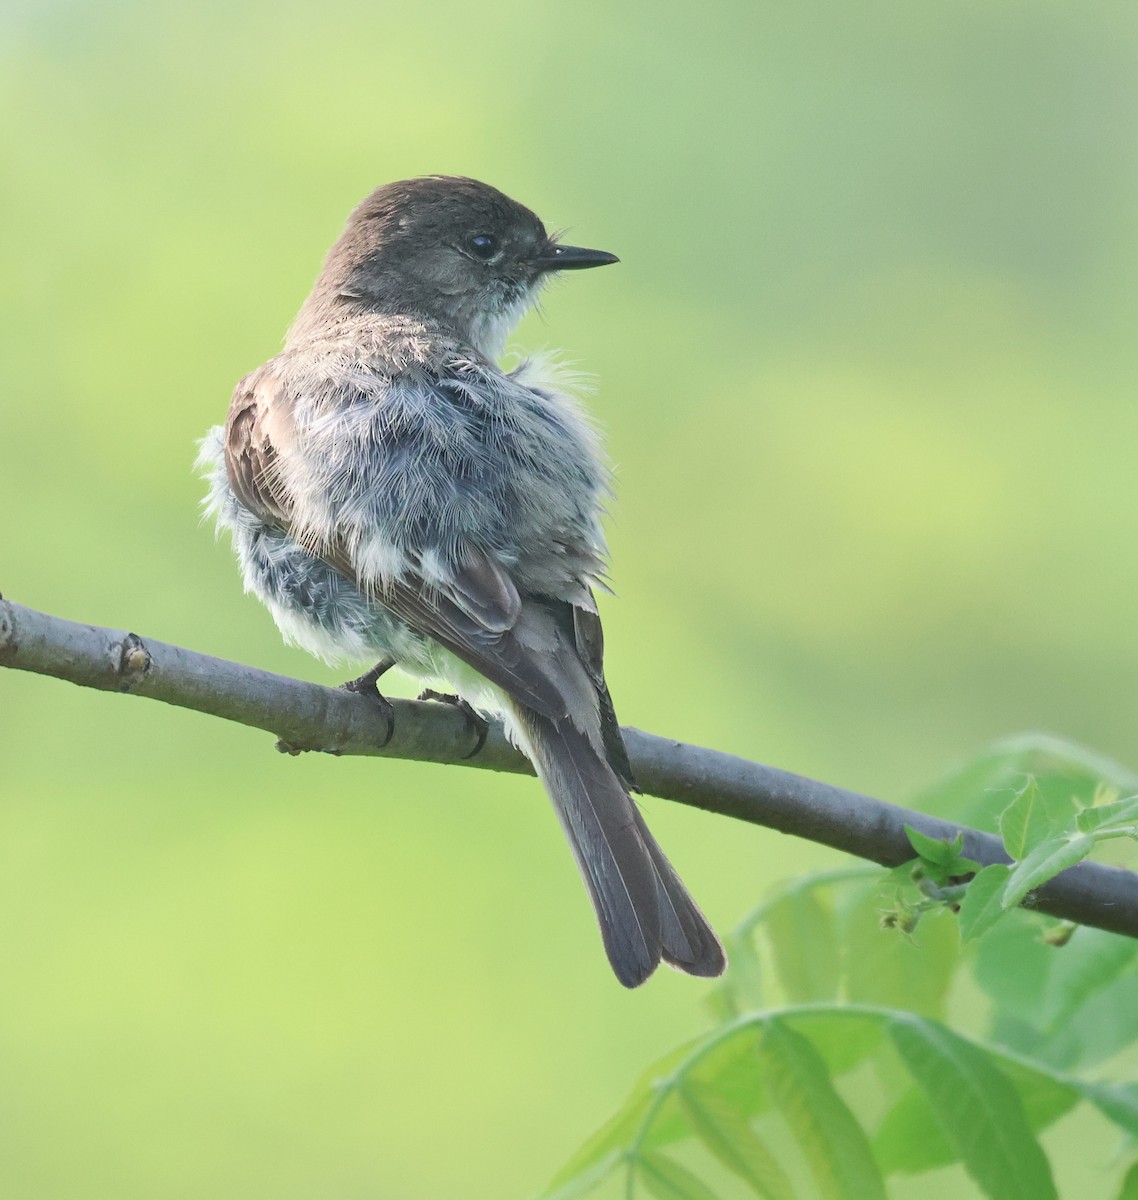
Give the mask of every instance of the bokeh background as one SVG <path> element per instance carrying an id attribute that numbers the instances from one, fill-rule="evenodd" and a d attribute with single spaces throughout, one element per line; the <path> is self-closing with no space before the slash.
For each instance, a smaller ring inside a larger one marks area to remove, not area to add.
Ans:
<path id="1" fill-rule="evenodd" d="M 472 174 L 501 187 L 583 242 L 619 252 L 622 266 L 565 280 L 519 331 L 519 347 L 558 346 L 599 379 L 593 399 L 621 479 L 611 530 L 617 598 L 605 603 L 610 680 L 624 721 L 900 801 L 997 734 L 1051 728 L 1133 763 L 1138 644 L 1138 406 L 1138 7 L 1096 0 L 803 3 L 322 3 L 7 0 L 0 9 L 0 511 L 0 589 L 23 604 L 326 682 L 338 676 L 281 644 L 268 616 L 241 591 L 228 549 L 199 524 L 194 440 L 223 417 L 234 381 L 274 352 L 349 209 L 377 183 L 428 172 Z M 163 706 L 6 671 L 0 680 L 0 1195 L 15 1197 L 497 1198 L 532 1194 L 614 1105 L 642 1066 L 700 1027 L 702 984 L 666 973 L 632 995 L 612 982 L 571 860 L 535 782 L 467 770 L 275 754 L 270 737 Z M 839 859 L 829 851 L 648 799 L 648 817 L 714 920 L 727 928 L 778 879 Z M 1100 1166 L 1112 1147 L 1080 1141 L 1079 1160 Z"/>

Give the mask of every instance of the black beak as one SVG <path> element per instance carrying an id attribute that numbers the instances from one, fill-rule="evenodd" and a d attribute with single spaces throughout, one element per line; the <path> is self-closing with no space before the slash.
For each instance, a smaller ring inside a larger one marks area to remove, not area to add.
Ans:
<path id="1" fill-rule="evenodd" d="M 540 270 L 547 271 L 575 270 L 601 266 L 620 262 L 616 255 L 604 251 L 573 246 L 550 243 L 532 260 Z"/>

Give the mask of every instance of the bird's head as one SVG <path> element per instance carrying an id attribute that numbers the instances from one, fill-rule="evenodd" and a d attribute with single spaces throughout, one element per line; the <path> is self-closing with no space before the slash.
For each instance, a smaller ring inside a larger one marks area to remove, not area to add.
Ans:
<path id="1" fill-rule="evenodd" d="M 563 244 L 549 234 L 536 214 L 489 185 L 468 178 L 432 176 L 386 184 L 369 195 L 353 212 L 342 235 L 329 254 L 322 277 L 340 299 L 382 312 L 421 314 L 442 323 L 492 358 L 500 354 L 506 339 L 551 273 L 605 265 L 619 260 L 611 253 Z"/>

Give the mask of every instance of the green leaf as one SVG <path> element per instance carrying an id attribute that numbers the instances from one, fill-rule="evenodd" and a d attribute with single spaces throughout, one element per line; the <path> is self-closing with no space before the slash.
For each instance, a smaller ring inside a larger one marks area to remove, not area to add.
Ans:
<path id="1" fill-rule="evenodd" d="M 696 1043 L 689 1041 L 677 1047 L 657 1060 L 641 1074 L 622 1107 L 590 1137 L 554 1176 L 540 1200 L 563 1200 L 567 1197 L 582 1194 L 582 1190 L 573 1190 L 579 1178 L 601 1179 L 605 1173 L 596 1174 L 599 1163 L 607 1163 L 611 1169 L 613 1151 L 623 1155 L 636 1138 L 650 1108 L 656 1103 L 659 1081 L 670 1077 L 679 1065 L 688 1059 Z M 642 1145 L 652 1147 L 676 1140 L 688 1134 L 686 1123 L 677 1116 L 677 1107 L 669 1097 L 656 1112 Z"/>
<path id="2" fill-rule="evenodd" d="M 1061 1070 L 1084 1069 L 1129 1047 L 1138 1035 L 1138 941 L 1095 929 L 1080 928 L 1068 944 L 1055 952 L 1037 1024 L 1043 1036 L 1027 1048 L 1032 1055 Z"/>
<path id="3" fill-rule="evenodd" d="M 693 1129 L 711 1154 L 729 1170 L 744 1180 L 758 1196 L 773 1200 L 794 1200 L 794 1191 L 787 1176 L 771 1152 L 748 1123 L 745 1116 L 725 1101 L 714 1088 L 688 1080 L 680 1086 L 680 1104 Z"/>
<path id="4" fill-rule="evenodd" d="M 1096 994 L 1134 966 L 1138 955 L 1138 941 L 1121 935 L 1084 927 L 1060 950 L 1056 951 L 1047 993 L 1046 1026 L 1054 1031 L 1076 1019 L 1080 1009 Z"/>
<path id="5" fill-rule="evenodd" d="M 1110 1119 L 1133 1137 L 1138 1136 L 1138 1084 L 1083 1084 L 1082 1090 L 1087 1099 L 1093 1103 Z"/>
<path id="6" fill-rule="evenodd" d="M 730 941 L 729 956 L 730 968 L 723 980 L 729 984 L 737 1004 L 757 1008 L 765 1002 L 764 973 L 753 935 L 746 933 Z"/>
<path id="7" fill-rule="evenodd" d="M 742 1011 L 735 989 L 731 987 L 725 977 L 704 996 L 705 1007 L 714 1025 L 726 1025 L 738 1017 Z M 724 944 L 729 963 L 734 967 L 734 960 L 730 943 L 726 942 Z"/>
<path id="8" fill-rule="evenodd" d="M 1012 910 L 976 947 L 975 979 L 996 1004 L 991 1036 L 1002 1045 L 1064 1071 L 1087 1066 L 1119 1052 L 1138 1039 L 1138 941 L 1090 928 L 1079 928 L 1067 945 L 1058 948 L 1045 944 L 1040 937 L 1041 922 L 1030 913 Z"/>
<path id="9" fill-rule="evenodd" d="M 593 1160 L 591 1164 L 570 1178 L 563 1185 L 542 1193 L 541 1200 L 577 1200 L 595 1189 L 626 1160 L 621 1150 L 611 1150 L 603 1157 Z"/>
<path id="10" fill-rule="evenodd" d="M 1060 1069 L 1069 1070 L 1084 1070 L 1134 1046 L 1138 1039 L 1138 973 L 1130 969 L 1089 997 L 1074 1020 L 1056 1028 L 1051 1039 L 1043 1046 L 1039 1054 L 1042 1059 Z"/>
<path id="11" fill-rule="evenodd" d="M 885 1200 L 884 1184 L 864 1131 L 833 1086 L 824 1062 L 807 1038 L 776 1018 L 771 1018 L 760 1041 L 759 1054 L 765 1070 L 766 1083 L 782 1115 L 800 1145 L 823 1200 Z"/>
<path id="12" fill-rule="evenodd" d="M 636 1164 L 638 1174 L 651 1194 L 659 1200 L 718 1200 L 716 1194 L 686 1168 L 662 1154 L 649 1154 L 641 1157 Z"/>
<path id="13" fill-rule="evenodd" d="M 840 977 L 840 950 L 833 912 L 814 891 L 796 890 L 778 900 L 768 912 L 765 927 L 770 940 L 780 980 L 788 998 L 793 1002 L 834 999 L 838 993 Z"/>
<path id="14" fill-rule="evenodd" d="M 764 1003 L 764 971 L 760 961 L 753 933 L 749 930 L 740 930 L 724 938 L 724 947 L 730 967 L 707 996 L 706 1003 L 717 1023 L 725 1025 L 745 1011 L 761 1008 Z"/>
<path id="15" fill-rule="evenodd" d="M 1035 776 L 1031 775 L 1024 786 L 1000 815 L 999 826 L 1006 850 L 1014 860 L 1020 860 L 1037 845 L 1049 838 L 1055 829 Z"/>
<path id="16" fill-rule="evenodd" d="M 587 1140 L 553 1178 L 547 1188 L 541 1195 L 540 1200 L 570 1200 L 591 1190 L 622 1161 L 626 1148 L 634 1138 L 653 1099 L 651 1093 L 642 1089 L 634 1092 L 625 1106 Z"/>
<path id="17" fill-rule="evenodd" d="M 905 825 L 904 829 L 911 844 L 918 855 L 928 877 L 936 883 L 941 883 L 952 877 L 970 875 L 980 869 L 980 864 L 962 855 L 964 835 L 961 831 L 950 841 L 937 839 L 924 834 L 909 825 Z"/>
<path id="18" fill-rule="evenodd" d="M 1028 1124 L 1024 1108 L 1016 1089 L 995 1065 L 995 1056 L 939 1025 L 918 1018 L 892 1019 L 889 1031 L 896 1048 L 926 1096 L 949 1141 L 955 1146 L 963 1165 L 987 1196 L 1004 1200 L 1053 1200 L 1056 1196 L 1049 1165 Z"/>
<path id="19" fill-rule="evenodd" d="M 838 1077 L 854 1069 L 880 1050 L 885 1038 L 880 1020 L 859 1015 L 838 1004 L 829 1006 L 820 1006 L 804 1012 L 787 1014 L 779 1018 L 788 1026 L 804 1034 L 825 1064 L 830 1076 Z"/>
<path id="20" fill-rule="evenodd" d="M 1078 863 L 1090 853 L 1094 845 L 1094 839 L 1088 835 L 1076 835 L 1068 837 L 1050 839 L 1036 846 L 1023 861 L 1016 864 L 1006 885 L 1002 902 L 1006 909 L 1018 906 L 1027 895 L 1064 870 Z"/>
<path id="21" fill-rule="evenodd" d="M 1132 825 L 1138 822 L 1138 798 L 1133 796 L 1113 803 L 1103 804 L 1084 809 L 1077 814 L 1076 825 L 1079 832 L 1089 834 L 1107 827 Z"/>
<path id="22" fill-rule="evenodd" d="M 875 1156 L 885 1173 L 900 1172 L 914 1174 L 956 1162 L 959 1156 L 948 1139 L 923 1090 L 914 1086 L 898 1100 L 885 1116 L 874 1139 Z M 1046 1128 L 1076 1105 L 1081 1097 L 1078 1090 L 1046 1073 L 1003 1055 L 992 1054 L 992 1061 L 1014 1086 L 1020 1097 L 1029 1127 L 1037 1133 Z"/>
<path id="23" fill-rule="evenodd" d="M 999 1054 L 993 1054 L 993 1061 L 1019 1094 L 1029 1126 L 1035 1132 L 1041 1131 L 1065 1114 L 1080 1101 L 1081 1094 L 1074 1085 L 1028 1063 Z"/>
<path id="24" fill-rule="evenodd" d="M 930 787 L 922 790 L 913 800 L 910 807 L 967 825 L 994 832 L 998 826 L 998 815 L 1029 774 L 1035 777 L 1056 829 L 1064 828 L 1072 816 L 1072 798 L 1089 807 L 1101 782 L 1106 781 L 1122 795 L 1138 792 L 1138 774 L 1090 749 L 1055 736 L 1035 732 L 1002 739 Z"/>
<path id="25" fill-rule="evenodd" d="M 887 1176 L 896 1173 L 915 1174 L 957 1162 L 957 1153 L 945 1134 L 923 1090 L 913 1086 L 901 1096 L 888 1111 L 879 1126 L 873 1140 L 874 1155 L 881 1169 Z"/>
<path id="26" fill-rule="evenodd" d="M 755 934 L 759 930 L 766 932 L 778 965 L 790 982 L 791 989 L 801 985 L 794 976 L 795 964 L 787 964 L 788 955 L 801 960 L 801 940 L 792 929 L 788 937 L 785 927 L 770 931 L 766 923 L 785 900 L 808 896 L 805 907 L 795 906 L 792 918 L 800 934 L 804 927 L 811 946 L 817 949 L 816 935 L 821 933 L 825 942 L 825 953 L 818 955 L 810 969 L 815 978 L 804 987 L 826 999 L 836 995 L 840 973 L 840 944 L 836 935 L 833 913 L 835 897 L 844 900 L 851 884 L 858 885 L 881 878 L 881 870 L 867 863 L 798 877 L 785 884 L 751 910 L 725 938 L 725 948 L 732 968 L 709 995 L 708 1006 L 722 1025 L 744 1012 L 757 1010 L 765 1006 L 766 969 L 760 959 Z M 815 913 L 819 909 L 828 916 L 821 924 L 802 919 L 802 913 Z M 817 964 L 827 964 L 820 982 Z"/>
<path id="27" fill-rule="evenodd" d="M 925 862 L 933 866 L 944 868 L 958 855 L 963 844 L 961 836 L 959 845 L 924 834 L 905 823 L 904 830 L 909 841 L 917 855 Z"/>
<path id="28" fill-rule="evenodd" d="M 1138 1162 L 1134 1162 L 1130 1167 L 1123 1179 L 1116 1200 L 1138 1200 Z"/>
<path id="29" fill-rule="evenodd" d="M 975 944 L 973 973 L 976 981 L 995 1004 L 993 1016 L 999 1042 L 1014 1050 L 1029 1054 L 1034 1053 L 1042 1038 L 1047 991 L 1051 974 L 1061 956 L 1057 950 L 1045 944 L 1039 936 L 1041 923 L 1037 915 L 1019 909 L 1008 911 L 1005 916 L 989 933 Z M 1023 1036 L 1011 1037 L 999 1027 L 1014 1019 Z"/>
<path id="30" fill-rule="evenodd" d="M 747 1118 L 768 1110 L 771 1102 L 763 1080 L 763 1073 L 757 1054 L 759 1036 L 754 1024 L 748 1022 L 698 1055 L 696 1061 L 685 1070 L 682 1082 L 713 1092 L 725 1103 Z M 683 1115 L 677 1100 L 677 1110 Z"/>
<path id="31" fill-rule="evenodd" d="M 1011 869 L 1003 864 L 993 864 L 983 868 L 969 883 L 960 907 L 959 920 L 962 941 L 966 943 L 989 930 L 1005 913 L 1001 900 Z"/>

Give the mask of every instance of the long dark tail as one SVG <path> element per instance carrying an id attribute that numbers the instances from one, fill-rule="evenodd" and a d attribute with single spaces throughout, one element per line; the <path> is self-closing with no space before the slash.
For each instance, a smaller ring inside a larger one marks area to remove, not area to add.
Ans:
<path id="1" fill-rule="evenodd" d="M 727 963 L 718 939 L 648 829 L 624 785 L 595 743 L 568 719 L 554 720 L 515 703 L 511 708 L 537 772 L 550 795 L 590 895 L 610 963 L 621 984 L 635 988 L 651 975 L 661 959 L 694 976 L 718 976 Z"/>

